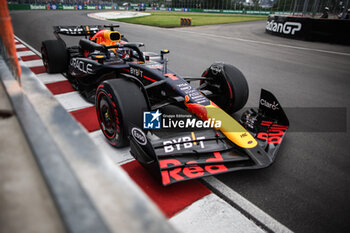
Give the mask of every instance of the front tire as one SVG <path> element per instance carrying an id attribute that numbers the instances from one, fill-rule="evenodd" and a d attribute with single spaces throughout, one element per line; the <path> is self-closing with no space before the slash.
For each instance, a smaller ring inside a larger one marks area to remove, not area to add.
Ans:
<path id="1" fill-rule="evenodd" d="M 61 73 L 66 72 L 68 65 L 68 54 L 66 46 L 64 42 L 59 40 L 47 40 L 42 42 L 41 50 L 42 58 L 45 67 L 47 72 L 50 73 Z"/>
<path id="2" fill-rule="evenodd" d="M 96 97 L 96 110 L 101 130 L 110 144 L 116 147 L 123 147 L 129 145 L 129 141 L 128 137 L 132 127 L 137 127 L 142 129 L 143 121 L 143 111 L 149 110 L 145 96 L 139 86 L 135 83 L 126 79 L 120 78 L 118 79 L 113 79 L 105 81 L 98 87 Z"/>
<path id="3" fill-rule="evenodd" d="M 213 93 L 213 97 L 208 97 L 216 104 L 225 111 L 230 114 L 236 112 L 244 107 L 248 99 L 249 93 L 249 89 L 248 84 L 242 72 L 232 65 L 220 63 L 213 63 L 207 70 L 203 72 L 202 76 L 207 78 L 201 82 L 201 88 L 209 90 Z"/>

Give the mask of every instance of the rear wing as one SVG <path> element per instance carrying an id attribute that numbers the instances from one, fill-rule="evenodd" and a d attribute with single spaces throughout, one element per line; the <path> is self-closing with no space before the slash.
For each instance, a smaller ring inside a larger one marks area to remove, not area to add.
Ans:
<path id="1" fill-rule="evenodd" d="M 76 36 L 83 36 L 88 37 L 86 36 L 91 36 L 95 35 L 98 31 L 104 29 L 104 28 L 108 28 L 113 31 L 113 30 L 115 27 L 119 27 L 119 25 L 76 25 L 74 26 L 55 26 L 53 27 L 55 36 L 58 38 L 59 38 L 60 33 L 61 35 Z"/>

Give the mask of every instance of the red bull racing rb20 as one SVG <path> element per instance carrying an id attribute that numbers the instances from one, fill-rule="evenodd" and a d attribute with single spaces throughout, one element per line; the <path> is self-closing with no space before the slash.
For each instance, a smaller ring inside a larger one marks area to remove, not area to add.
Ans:
<path id="1" fill-rule="evenodd" d="M 279 102 L 271 92 L 262 89 L 258 109 L 250 109 L 244 112 L 240 119 L 236 120 L 231 115 L 244 107 L 248 98 L 248 84 L 243 74 L 235 66 L 217 62 L 206 69 L 200 77 L 182 77 L 167 66 L 166 49 L 159 53 L 141 52 L 142 43 L 131 43 L 124 40 L 118 31 L 114 31 L 115 25 L 105 26 L 58 26 L 54 28 L 57 40 L 46 41 L 42 42 L 42 55 L 45 66 L 49 73 L 64 73 L 74 87 L 89 101 L 95 103 L 98 120 L 102 131 L 108 142 L 115 147 L 122 147 L 130 145 L 132 155 L 165 186 L 178 182 L 202 177 L 210 175 L 242 170 L 265 168 L 274 162 L 278 150 L 289 126 L 289 121 Z M 79 46 L 67 47 L 59 34 L 84 36 L 87 38 L 79 40 Z M 191 85 L 194 81 L 197 85 Z"/>

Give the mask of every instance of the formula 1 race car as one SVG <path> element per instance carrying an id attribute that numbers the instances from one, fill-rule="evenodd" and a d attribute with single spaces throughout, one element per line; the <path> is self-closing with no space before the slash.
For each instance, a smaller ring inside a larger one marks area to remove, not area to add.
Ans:
<path id="1" fill-rule="evenodd" d="M 162 50 L 159 54 L 142 52 L 140 49 L 141 43 L 120 43 L 120 32 L 104 29 L 91 33 L 91 26 L 83 26 L 90 28 L 80 32 L 91 39 L 80 39 L 79 46 L 67 48 L 61 39 L 49 42 L 45 40 L 42 45 L 42 53 L 45 66 L 49 73 L 64 72 L 75 87 L 88 99 L 94 98 L 99 123 L 102 131 L 109 143 L 116 147 L 130 146 L 132 155 L 164 185 L 215 174 L 247 169 L 257 169 L 266 167 L 272 164 L 289 125 L 289 121 L 280 104 L 272 93 L 262 89 L 258 110 L 248 109 L 237 122 L 230 114 L 239 110 L 246 104 L 248 97 L 248 84 L 243 74 L 232 65 L 215 62 L 198 77 L 182 77 L 167 67 L 167 50 Z M 55 28 L 56 33 L 62 33 L 67 27 Z M 199 82 L 197 87 L 189 84 L 194 81 Z M 99 32 L 104 40 L 98 39 Z"/>

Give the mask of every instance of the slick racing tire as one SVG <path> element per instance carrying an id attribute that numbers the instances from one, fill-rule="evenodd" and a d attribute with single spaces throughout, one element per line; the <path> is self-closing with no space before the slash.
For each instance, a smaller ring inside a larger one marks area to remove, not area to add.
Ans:
<path id="1" fill-rule="evenodd" d="M 202 76 L 207 78 L 201 81 L 201 85 L 200 89 L 205 89 L 210 90 L 213 94 L 211 98 L 209 95 L 209 99 L 213 101 L 217 105 L 228 113 L 233 113 L 238 111 L 243 108 L 247 101 L 248 100 L 249 92 L 248 84 L 242 72 L 232 65 L 228 64 L 218 63 L 213 63 L 208 69 L 203 72 Z"/>
<path id="2" fill-rule="evenodd" d="M 61 73 L 66 72 L 68 65 L 68 54 L 66 46 L 64 42 L 59 40 L 47 40 L 42 42 L 41 51 L 43 63 L 48 73 Z"/>
<path id="3" fill-rule="evenodd" d="M 105 136 L 110 144 L 116 147 L 123 147 L 129 145 L 129 141 L 128 137 L 130 132 L 133 127 L 137 127 L 142 129 L 143 121 L 143 112 L 148 110 L 147 104 L 145 96 L 139 86 L 135 83 L 127 79 L 119 78 L 105 81 L 98 87 L 96 97 L 96 110 L 100 127 Z"/>

